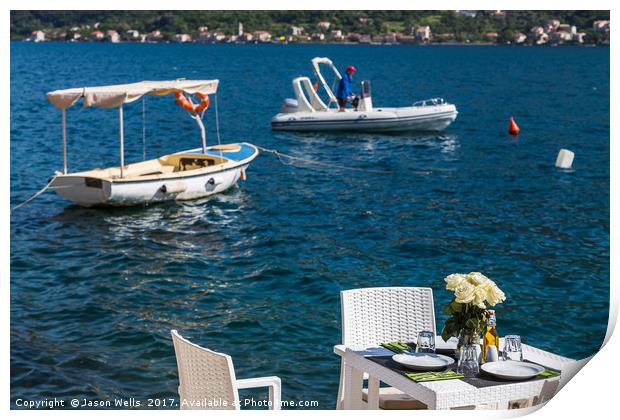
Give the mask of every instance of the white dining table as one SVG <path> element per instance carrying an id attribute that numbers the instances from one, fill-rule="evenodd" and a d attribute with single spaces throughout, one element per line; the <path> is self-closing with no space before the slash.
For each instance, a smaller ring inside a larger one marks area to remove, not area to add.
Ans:
<path id="1" fill-rule="evenodd" d="M 415 382 L 402 374 L 368 358 L 374 356 L 390 356 L 394 353 L 380 346 L 372 346 L 364 348 L 352 348 L 342 345 L 334 346 L 334 352 L 344 358 L 344 376 L 343 409 L 379 409 L 379 391 L 380 383 L 384 383 L 403 392 L 427 405 L 428 409 L 482 408 L 489 409 L 506 409 L 511 401 L 533 398 L 540 395 L 546 382 L 561 381 L 562 375 L 546 379 L 522 381 L 504 381 L 492 386 L 477 387 L 460 379 L 455 379 L 425 382 Z M 545 351 L 523 343 L 522 347 L 524 360 L 560 371 L 568 364 L 576 362 L 575 360 Z M 368 376 L 368 392 L 367 403 L 362 400 L 364 374 Z"/>

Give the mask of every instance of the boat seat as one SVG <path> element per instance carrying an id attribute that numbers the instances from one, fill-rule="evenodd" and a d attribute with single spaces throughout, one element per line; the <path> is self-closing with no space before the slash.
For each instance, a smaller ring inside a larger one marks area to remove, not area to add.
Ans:
<path id="1" fill-rule="evenodd" d="M 184 157 L 179 159 L 179 165 L 175 168 L 175 172 L 193 170 L 215 165 L 215 159 L 205 158 Z"/>

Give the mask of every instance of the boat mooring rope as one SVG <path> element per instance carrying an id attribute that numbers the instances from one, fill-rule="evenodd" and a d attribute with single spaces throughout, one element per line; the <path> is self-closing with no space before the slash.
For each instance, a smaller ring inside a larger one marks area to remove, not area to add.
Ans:
<path id="1" fill-rule="evenodd" d="M 260 146 L 256 146 L 260 151 L 272 154 L 277 157 L 282 164 L 290 166 L 295 166 L 292 164 L 287 162 L 282 158 L 286 159 L 303 162 L 307 164 L 342 170 L 356 171 L 374 173 L 382 173 L 386 174 L 390 173 L 394 173 L 394 171 L 386 170 L 377 170 L 360 168 L 331 164 L 309 159 L 293 156 L 279 152 L 278 150 L 265 148 Z M 19 208 L 25 205 L 47 191 L 56 178 L 54 175 L 47 184 L 41 189 L 19 204 L 11 208 L 10 212 L 12 213 Z"/>
<path id="2" fill-rule="evenodd" d="M 27 199 L 19 204 L 11 208 L 10 212 L 12 213 L 17 209 L 23 206 L 42 194 L 49 188 L 56 178 L 56 176 L 53 176 L 47 184 L 40 190 L 35 193 Z"/>
<path id="3" fill-rule="evenodd" d="M 388 170 L 377 170 L 360 168 L 331 164 L 309 159 L 298 157 L 293 156 L 282 153 L 277 150 L 264 148 L 260 146 L 255 146 L 261 151 L 275 155 L 283 165 L 295 166 L 293 164 L 285 162 L 282 158 L 303 162 L 308 164 L 343 170 L 358 171 L 362 172 L 377 173 L 394 173 L 394 171 Z"/>

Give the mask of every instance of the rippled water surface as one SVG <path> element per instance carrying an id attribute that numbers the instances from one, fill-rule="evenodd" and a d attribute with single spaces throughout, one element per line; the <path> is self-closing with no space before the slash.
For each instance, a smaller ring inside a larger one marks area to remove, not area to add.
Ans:
<path id="1" fill-rule="evenodd" d="M 100 210 L 78 208 L 49 192 L 14 213 L 11 219 L 11 393 L 13 398 L 177 397 L 176 365 L 169 330 L 175 328 L 198 344 L 232 355 L 238 377 L 276 375 L 282 378 L 284 399 L 318 400 L 321 408 L 335 407 L 340 359 L 331 350 L 340 340 L 340 289 L 374 286 L 433 286 L 437 309 L 450 299 L 441 279 L 452 272 L 482 271 L 496 281 L 509 297 L 497 310 L 500 334 L 519 333 L 527 342 L 577 359 L 592 355 L 602 343 L 607 324 L 609 288 L 609 52 L 606 48 L 144 45 L 12 43 L 11 48 L 11 199 L 13 206 L 42 186 L 55 170 L 61 169 L 60 112 L 45 102 L 44 92 L 67 87 L 186 77 L 221 79 L 219 102 L 223 141 L 245 140 L 297 156 L 338 165 L 394 171 L 386 174 L 282 164 L 264 153 L 250 166 L 248 181 L 212 199 L 128 209 Z M 310 72 L 309 59 L 317 55 L 330 57 L 341 66 L 356 64 L 357 80 L 372 79 L 375 105 L 404 106 L 415 100 L 439 95 L 458 105 L 458 121 L 441 134 L 291 134 L 271 132 L 269 120 L 290 93 L 290 78 Z M 73 108 L 68 113 L 70 171 L 118 164 L 117 111 Z M 146 99 L 145 108 L 147 158 L 200 145 L 198 129 L 170 97 Z M 142 160 L 142 101 L 126 106 L 126 161 Z M 576 152 L 574 170 L 557 170 L 552 164 L 560 147 Z M 514 115 L 523 132 L 516 140 L 506 135 L 508 116 Z M 213 109 L 209 110 L 209 139 L 215 142 Z M 446 317 L 437 311 L 439 329 Z"/>

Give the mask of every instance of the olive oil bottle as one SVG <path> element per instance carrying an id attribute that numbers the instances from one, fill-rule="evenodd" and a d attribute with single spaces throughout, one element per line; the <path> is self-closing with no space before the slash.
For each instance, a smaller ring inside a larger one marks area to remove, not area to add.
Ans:
<path id="1" fill-rule="evenodd" d="M 493 360 L 487 360 L 487 355 L 491 353 L 489 353 L 489 346 L 496 346 L 493 352 L 496 356 L 499 351 L 499 336 L 497 332 L 496 325 L 496 316 L 494 310 L 488 310 L 488 318 L 483 337 L 483 344 L 481 353 L 482 363 Z"/>

